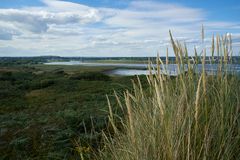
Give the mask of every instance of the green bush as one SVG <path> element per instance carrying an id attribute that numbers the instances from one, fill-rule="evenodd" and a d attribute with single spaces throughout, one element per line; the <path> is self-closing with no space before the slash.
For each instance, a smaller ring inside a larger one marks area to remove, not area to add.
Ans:
<path id="1" fill-rule="evenodd" d="M 41 89 L 49 87 L 55 84 L 56 82 L 54 80 L 50 79 L 43 79 L 45 80 L 34 81 L 29 83 L 29 86 L 26 87 L 28 87 L 32 90 Z"/>
<path id="2" fill-rule="evenodd" d="M 0 75 L 0 81 L 15 81 L 15 77 L 14 79 L 12 72 L 1 72 Z"/>
<path id="3" fill-rule="evenodd" d="M 71 76 L 70 75 L 70 79 L 77 80 L 81 80 L 96 81 L 109 81 L 110 79 L 110 77 L 109 76 L 99 72 L 85 72 L 83 73 L 75 74 Z"/>

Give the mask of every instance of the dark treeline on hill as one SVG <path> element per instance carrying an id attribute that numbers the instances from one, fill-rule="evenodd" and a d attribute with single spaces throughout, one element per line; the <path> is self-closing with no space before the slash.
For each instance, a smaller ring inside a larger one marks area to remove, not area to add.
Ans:
<path id="1" fill-rule="evenodd" d="M 51 56 L 40 56 L 36 57 L 0 57 L 0 66 L 20 65 L 29 64 L 40 64 L 53 61 L 72 61 L 91 62 L 106 62 L 110 61 L 114 62 L 117 61 L 131 63 L 135 63 L 148 62 L 148 60 L 155 62 L 156 58 L 157 57 L 69 57 Z M 216 63 L 220 61 L 220 58 L 215 56 L 216 57 L 206 57 L 206 63 L 210 63 L 212 60 L 215 64 Z M 238 56 L 233 56 L 231 60 L 231 63 L 235 64 L 239 64 L 240 62 L 240 57 Z M 168 57 L 169 63 L 175 63 L 176 58 L 174 57 Z M 194 61 L 198 58 L 194 57 L 189 57 L 189 59 L 191 59 Z M 162 61 L 165 62 L 166 58 L 167 57 L 161 57 Z M 201 57 L 198 57 L 199 61 L 197 62 L 201 63 Z"/>

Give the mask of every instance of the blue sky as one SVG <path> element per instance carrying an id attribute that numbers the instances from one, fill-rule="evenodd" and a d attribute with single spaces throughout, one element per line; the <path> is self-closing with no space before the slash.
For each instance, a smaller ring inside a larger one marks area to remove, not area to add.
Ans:
<path id="1" fill-rule="evenodd" d="M 193 48 L 195 46 L 200 49 L 200 31 L 202 23 L 205 27 L 206 31 L 206 37 L 205 44 L 208 48 L 212 34 L 218 34 L 231 33 L 233 38 L 234 53 L 239 53 L 240 43 L 240 1 L 236 0 L 143 0 L 44 0 L 1 0 L 0 5 L 0 56 L 31 56 L 48 55 L 71 56 L 155 56 L 158 51 L 164 57 L 166 48 L 170 46 L 169 41 L 168 30 L 171 29 L 175 38 L 188 44 L 189 48 Z"/>

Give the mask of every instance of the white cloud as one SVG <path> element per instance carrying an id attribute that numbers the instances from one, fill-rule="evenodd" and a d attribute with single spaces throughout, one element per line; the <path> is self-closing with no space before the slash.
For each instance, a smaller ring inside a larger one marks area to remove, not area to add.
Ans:
<path id="1" fill-rule="evenodd" d="M 230 29 L 236 29 L 240 27 L 239 23 L 227 22 L 217 22 L 209 20 L 204 10 L 197 8 L 192 8 L 183 6 L 176 4 L 148 1 L 134 1 L 130 2 L 128 7 L 122 9 L 114 8 L 98 8 L 70 2 L 55 0 L 42 0 L 45 6 L 37 7 L 27 7 L 16 9 L 0 9 L 0 57 L 5 55 L 4 50 L 13 54 L 26 53 L 30 55 L 56 54 L 66 56 L 137 56 L 152 56 L 156 54 L 157 50 L 161 49 L 165 49 L 169 41 L 168 30 L 171 29 L 176 37 L 180 40 L 192 45 L 196 45 L 200 43 L 200 26 L 204 23 L 207 29 L 214 31 Z"/>
<path id="2" fill-rule="evenodd" d="M 13 35 L 14 36 L 20 35 L 20 32 L 10 25 L 9 25 L 5 23 L 0 23 L 0 40 L 11 40 L 13 39 Z"/>
<path id="3" fill-rule="evenodd" d="M 77 23 L 81 24 L 94 23 L 100 21 L 101 18 L 97 15 L 97 11 L 93 10 L 89 10 L 84 13 L 82 11 L 80 12 L 70 12 L 72 11 L 66 12 L 50 12 L 45 10 L 37 11 L 32 11 L 17 9 L 1 9 L 0 12 L 0 20 L 5 22 L 12 23 L 21 28 L 32 32 L 37 33 L 45 32 L 48 30 L 49 26 L 50 25 L 54 24 L 58 25 L 67 24 L 72 24 Z"/>

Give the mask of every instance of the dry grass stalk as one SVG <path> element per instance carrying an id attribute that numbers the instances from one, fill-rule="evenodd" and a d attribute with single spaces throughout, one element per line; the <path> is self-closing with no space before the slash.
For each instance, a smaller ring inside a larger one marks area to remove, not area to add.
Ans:
<path id="1" fill-rule="evenodd" d="M 208 77 L 205 72 L 206 49 L 203 49 L 202 59 L 198 60 L 198 54 L 195 47 L 195 56 L 194 65 L 202 64 L 203 68 L 201 75 L 197 74 L 182 74 L 175 78 L 171 79 L 163 76 L 159 67 L 156 74 L 152 73 L 147 76 L 148 83 L 148 87 L 144 88 L 141 84 L 140 78 L 138 76 L 138 83 L 133 85 L 134 88 L 133 95 L 127 91 L 125 94 L 125 104 L 123 108 L 127 109 L 126 121 L 123 121 L 124 131 L 116 137 L 112 138 L 106 140 L 107 146 L 106 150 L 100 152 L 100 159 L 130 160 L 153 159 L 159 160 L 164 159 L 168 160 L 177 159 L 182 160 L 186 159 L 190 160 L 197 159 L 235 159 L 239 157 L 240 149 L 238 143 L 240 139 L 239 130 L 240 106 L 240 89 L 239 81 L 234 75 L 230 76 L 226 75 L 222 76 L 222 69 L 220 66 L 216 76 Z M 178 66 L 185 64 L 189 65 L 190 63 L 188 58 L 187 47 L 182 45 L 178 42 L 174 41 L 171 32 L 169 32 L 174 52 L 176 56 L 176 61 Z M 231 54 L 231 38 L 221 37 L 217 34 L 216 39 L 216 52 L 220 57 L 220 61 L 223 56 Z M 213 35 L 211 55 L 215 53 L 215 41 Z M 161 60 L 158 55 L 157 61 L 157 65 L 163 65 Z M 179 67 L 179 73 L 183 72 L 183 68 Z M 152 69 L 150 62 L 149 69 Z M 109 117 L 113 117 L 111 113 Z M 218 64 L 221 65 L 221 60 Z"/>

